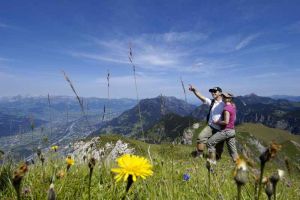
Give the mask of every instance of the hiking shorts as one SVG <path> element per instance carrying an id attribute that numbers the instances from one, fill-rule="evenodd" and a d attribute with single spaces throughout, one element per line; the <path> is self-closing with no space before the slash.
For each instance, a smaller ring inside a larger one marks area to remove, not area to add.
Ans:
<path id="1" fill-rule="evenodd" d="M 206 144 L 208 139 L 214 134 L 218 132 L 219 130 L 213 128 L 207 125 L 199 134 L 197 139 L 197 143 L 201 143 Z"/>

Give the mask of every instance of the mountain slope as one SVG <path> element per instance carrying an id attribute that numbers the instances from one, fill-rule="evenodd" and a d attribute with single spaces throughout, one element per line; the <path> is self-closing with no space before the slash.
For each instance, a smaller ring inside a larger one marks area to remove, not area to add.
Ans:
<path id="1" fill-rule="evenodd" d="M 180 116 L 186 116 L 194 110 L 196 106 L 188 104 L 184 101 L 178 99 L 174 97 L 155 97 L 157 98 L 144 99 L 140 101 L 140 106 L 143 124 L 144 131 L 146 131 L 150 128 L 162 118 L 165 114 L 172 113 L 176 114 Z M 120 116 L 107 123 L 95 134 L 108 131 L 115 133 L 123 134 L 125 135 L 129 134 L 133 135 L 141 132 L 139 116 L 139 109 L 137 105 L 135 107 L 122 113 Z"/>
<path id="2" fill-rule="evenodd" d="M 146 141 L 153 143 L 170 142 L 177 140 L 177 144 L 181 141 L 183 134 L 184 130 L 189 127 L 198 120 L 188 116 L 183 117 L 172 113 L 169 113 L 164 116 L 153 126 L 145 133 L 145 137 Z"/>

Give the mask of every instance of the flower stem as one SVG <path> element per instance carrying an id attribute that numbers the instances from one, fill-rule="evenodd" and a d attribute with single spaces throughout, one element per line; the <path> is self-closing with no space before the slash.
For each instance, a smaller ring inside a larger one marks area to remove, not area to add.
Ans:
<path id="1" fill-rule="evenodd" d="M 125 193 L 122 199 L 123 200 L 125 200 L 126 197 L 130 188 L 131 187 L 133 182 L 133 178 L 132 175 L 129 175 L 127 180 L 127 184 Z"/>
<path id="2" fill-rule="evenodd" d="M 263 161 L 261 164 L 261 168 L 260 172 L 261 170 L 259 184 L 259 188 L 257 196 L 257 200 L 259 200 L 262 188 L 262 184 L 263 174 L 265 166 L 265 164 Z"/>
<path id="3" fill-rule="evenodd" d="M 91 200 L 91 189 L 90 191 L 91 187 L 91 181 L 93 172 L 93 168 L 90 168 L 89 179 L 88 190 L 88 194 L 89 200 Z"/>
<path id="4" fill-rule="evenodd" d="M 211 179 L 211 173 L 209 169 L 208 172 L 208 193 L 210 193 L 210 189 Z"/>
<path id="5" fill-rule="evenodd" d="M 276 188 L 277 184 L 275 182 L 273 185 L 274 196 L 274 200 L 276 200 Z"/>
<path id="6" fill-rule="evenodd" d="M 241 185 L 239 184 L 237 184 L 237 200 L 240 200 L 241 198 Z"/>

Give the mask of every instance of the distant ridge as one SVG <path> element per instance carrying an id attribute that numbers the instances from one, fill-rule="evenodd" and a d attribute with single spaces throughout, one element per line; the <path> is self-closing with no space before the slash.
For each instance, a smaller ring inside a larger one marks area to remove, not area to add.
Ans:
<path id="1" fill-rule="evenodd" d="M 284 99 L 295 102 L 300 102 L 300 96 L 296 96 L 284 95 L 274 95 L 270 96 L 270 97 L 277 100 L 278 99 Z"/>

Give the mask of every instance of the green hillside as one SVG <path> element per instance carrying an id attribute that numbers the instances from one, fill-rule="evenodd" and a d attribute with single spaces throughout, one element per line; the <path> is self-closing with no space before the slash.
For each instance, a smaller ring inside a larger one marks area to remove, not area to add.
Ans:
<path id="1" fill-rule="evenodd" d="M 261 124 L 245 123 L 238 126 L 237 127 L 237 131 L 240 132 L 246 132 L 250 133 L 258 139 L 263 141 L 264 143 L 268 143 L 273 140 L 279 143 L 285 142 L 286 141 L 291 140 L 295 141 L 300 144 L 300 136 L 298 135 L 291 134 L 287 131 L 279 129 L 271 128 L 268 127 Z"/>
<path id="2" fill-rule="evenodd" d="M 255 124 L 247 123 L 241 125 L 237 127 L 237 133 L 238 142 L 243 145 L 245 144 L 251 147 L 251 151 L 255 152 L 254 155 L 255 157 L 259 153 L 258 150 L 257 145 L 253 145 L 253 142 L 253 141 L 258 140 L 260 144 L 266 147 L 273 141 L 283 146 L 277 158 L 277 162 L 284 166 L 283 161 L 286 157 L 290 159 L 293 167 L 296 168 L 299 166 L 300 160 L 300 136 L 291 134 L 288 132 L 283 130 L 271 128 L 265 126 L 261 124 Z M 252 142 L 250 142 L 249 138 L 255 138 L 251 140 Z"/>

